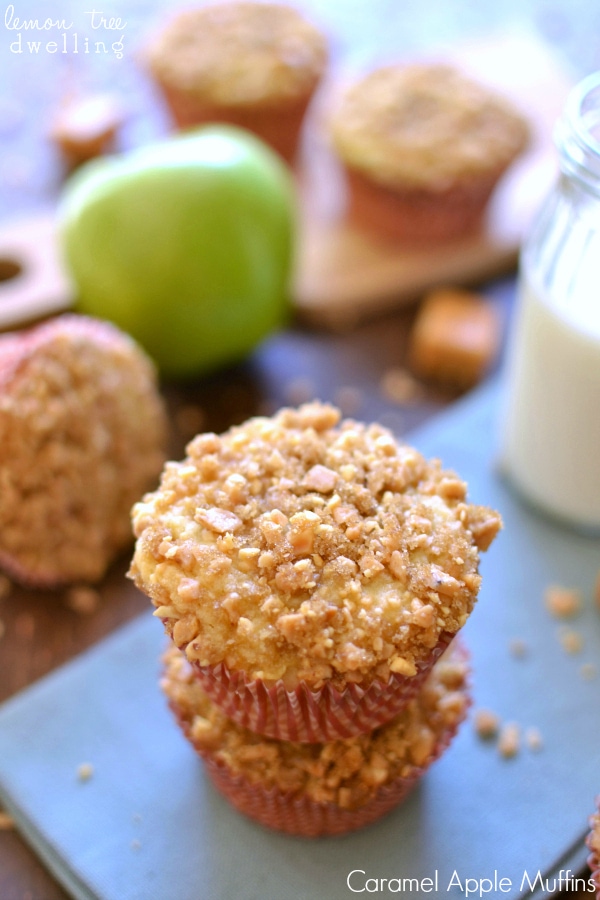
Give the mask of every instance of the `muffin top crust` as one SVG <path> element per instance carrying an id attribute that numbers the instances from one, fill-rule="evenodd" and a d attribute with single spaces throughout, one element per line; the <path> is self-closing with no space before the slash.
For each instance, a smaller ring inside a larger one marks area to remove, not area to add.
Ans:
<path id="1" fill-rule="evenodd" d="M 15 579 L 25 583 L 50 587 L 78 581 L 98 581 L 116 553 L 131 542 L 130 508 L 143 492 L 156 484 L 166 456 L 167 422 L 154 365 L 134 341 L 111 324 L 80 315 L 66 314 L 22 332 L 3 335 L 0 339 L 0 512 L 0 563 Z"/>
<path id="2" fill-rule="evenodd" d="M 468 665 L 461 650 L 453 646 L 438 661 L 418 694 L 400 715 L 373 731 L 350 739 L 313 744 L 291 742 L 266 738 L 232 723 L 216 705 L 207 697 L 182 653 L 172 646 L 164 656 L 165 669 L 161 682 L 162 689 L 196 749 L 218 764 L 225 765 L 232 775 L 241 777 L 251 783 L 304 796 L 318 803 L 333 803 L 343 809 L 355 809 L 370 801 L 380 788 L 400 778 L 411 779 L 438 756 L 465 716 L 469 705 L 468 682 Z"/>
<path id="3" fill-rule="evenodd" d="M 348 89 L 331 118 L 331 135 L 334 148 L 345 163 L 377 182 L 391 188 L 406 187 L 440 191 L 447 190 L 463 178 L 480 174 L 501 173 L 525 147 L 528 141 L 529 128 L 523 117 L 503 98 L 450 66 L 439 64 L 388 65 L 371 72 Z"/>
<path id="4" fill-rule="evenodd" d="M 479 551 L 487 548 L 502 524 L 497 512 L 466 502 L 466 485 L 454 474 L 425 459 L 382 427 L 343 420 L 335 407 L 315 402 L 296 409 L 284 409 L 271 418 L 257 417 L 221 435 L 201 434 L 188 445 L 186 460 L 166 464 L 159 489 L 134 506 L 133 520 L 137 543 L 130 573 L 139 587 L 148 594 L 178 647 L 200 666 L 224 665 L 269 683 L 281 679 L 291 689 L 301 680 L 315 688 L 332 679 L 334 686 L 389 678 L 391 672 L 411 677 L 445 633 L 457 633 L 473 608 L 480 584 Z"/>
<path id="5" fill-rule="evenodd" d="M 149 46 L 146 53 L 148 64 L 156 76 L 172 87 L 183 90 L 213 105 L 243 106 L 261 103 L 280 103 L 312 91 L 325 69 L 327 58 L 326 40 L 317 28 L 294 9 L 283 4 L 254 2 L 224 2 L 181 12 L 164 27 Z"/>

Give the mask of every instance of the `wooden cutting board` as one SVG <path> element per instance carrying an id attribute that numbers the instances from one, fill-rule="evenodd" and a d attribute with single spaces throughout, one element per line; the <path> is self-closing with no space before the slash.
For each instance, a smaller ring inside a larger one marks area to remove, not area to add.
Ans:
<path id="1" fill-rule="evenodd" d="M 500 36 L 458 48 L 441 48 L 429 54 L 428 59 L 457 61 L 477 78 L 505 92 L 520 107 L 530 121 L 533 135 L 530 149 L 506 175 L 492 201 L 484 232 L 476 237 L 430 250 L 406 250 L 352 227 L 345 220 L 346 189 L 342 173 L 327 145 L 325 122 L 327 108 L 350 75 L 337 72 L 335 83 L 326 85 L 307 125 L 298 179 L 301 202 L 301 223 L 293 301 L 300 316 L 310 324 L 335 329 L 352 327 L 360 320 L 418 298 L 425 290 L 440 284 L 469 285 L 511 270 L 516 264 L 520 243 L 541 200 L 553 182 L 556 171 L 556 158 L 552 138 L 553 128 L 573 80 L 546 46 L 528 32 Z M 53 215 L 13 223 L 0 230 L 0 330 L 10 329 L 72 307 L 74 291 L 59 259 Z"/>

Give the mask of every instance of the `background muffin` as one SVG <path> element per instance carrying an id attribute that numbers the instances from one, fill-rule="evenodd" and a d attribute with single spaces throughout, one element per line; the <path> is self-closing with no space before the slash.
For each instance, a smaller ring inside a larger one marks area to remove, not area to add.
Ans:
<path id="1" fill-rule="evenodd" d="M 447 65 L 413 64 L 385 66 L 369 73 L 348 90 L 332 114 L 330 125 L 333 148 L 344 165 L 348 178 L 351 219 L 385 236 L 408 242 L 426 242 L 452 239 L 472 233 L 480 227 L 491 194 L 503 173 L 524 149 L 528 140 L 528 127 L 524 119 L 504 99 Z"/>
<path id="2" fill-rule="evenodd" d="M 205 761 L 208 773 L 216 786 L 237 809 L 266 826 L 294 834 L 309 836 L 344 833 L 371 823 L 397 806 L 428 768 L 445 750 L 465 716 L 469 703 L 467 687 L 468 667 L 463 649 L 453 646 L 435 666 L 418 694 L 398 717 L 373 732 L 344 741 L 317 744 L 295 743 L 264 738 L 231 722 L 207 697 L 182 653 L 173 647 L 166 654 L 162 687 L 183 731 Z"/>
<path id="3" fill-rule="evenodd" d="M 394 716 L 417 691 L 431 667 L 470 614 L 479 590 L 478 553 L 490 544 L 501 525 L 498 513 L 466 502 L 466 486 L 457 476 L 426 460 L 413 448 L 398 443 L 385 428 L 345 420 L 331 406 L 313 403 L 296 410 L 285 409 L 272 418 L 256 418 L 223 434 L 200 435 L 189 444 L 185 461 L 166 465 L 159 489 L 134 507 L 133 518 L 137 542 L 130 575 L 150 597 L 175 644 L 185 652 L 210 696 L 237 724 L 280 739 L 319 741 L 365 732 Z"/>
<path id="4" fill-rule="evenodd" d="M 590 818 L 590 832 L 587 839 L 587 843 L 590 850 L 590 855 L 588 861 L 591 871 L 593 880 L 596 886 L 596 898 L 600 898 L 600 795 L 597 801 L 597 812 Z"/>
<path id="5" fill-rule="evenodd" d="M 0 551 L 0 565 L 19 582 L 47 587 L 78 581 L 95 581 L 101 578 L 113 557 L 131 541 L 130 508 L 143 492 L 155 484 L 165 458 L 166 419 L 152 363 L 130 338 L 109 324 L 81 316 L 65 315 L 25 332 L 5 336 L 0 339 Z"/>
<path id="6" fill-rule="evenodd" d="M 282 4 L 254 2 L 225 2 L 185 11 L 177 15 L 164 27 L 147 48 L 145 59 L 148 67 L 165 98 L 177 125 L 183 127 L 214 121 L 223 121 L 251 130 L 277 150 L 286 160 L 292 161 L 295 155 L 304 115 L 326 67 L 327 55 L 326 41 L 318 29 L 292 8 Z"/>

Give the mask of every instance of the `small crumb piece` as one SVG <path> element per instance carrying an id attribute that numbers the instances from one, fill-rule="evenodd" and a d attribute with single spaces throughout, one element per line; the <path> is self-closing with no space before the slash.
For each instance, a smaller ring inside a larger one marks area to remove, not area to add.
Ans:
<path id="1" fill-rule="evenodd" d="M 58 112 L 52 127 L 50 136 L 62 154 L 68 167 L 74 168 L 84 162 L 113 150 L 117 134 L 123 121 L 123 114 L 115 99 L 107 95 L 95 95 L 67 101 Z"/>
<path id="2" fill-rule="evenodd" d="M 353 416 L 357 414 L 364 402 L 364 394 L 360 388 L 350 385 L 343 385 L 335 392 L 334 399 L 335 405 L 339 407 L 344 416 Z"/>
<path id="3" fill-rule="evenodd" d="M 528 649 L 526 642 L 520 638 L 512 639 L 509 645 L 509 650 L 512 656 L 516 658 L 522 658 L 527 655 Z"/>
<path id="4" fill-rule="evenodd" d="M 93 764 L 85 762 L 80 764 L 77 768 L 77 779 L 81 782 L 86 782 L 91 779 L 94 772 Z"/>
<path id="5" fill-rule="evenodd" d="M 384 374 L 380 383 L 380 388 L 382 393 L 388 401 L 401 405 L 410 405 L 419 402 L 423 395 L 423 387 L 414 377 L 410 372 L 403 368 L 389 368 Z"/>
<path id="6" fill-rule="evenodd" d="M 475 712 L 474 721 L 475 730 L 479 738 L 486 739 L 494 738 L 498 734 L 500 723 L 498 715 L 491 711 L 486 709 L 480 709 Z"/>
<path id="7" fill-rule="evenodd" d="M 515 723 L 507 723 L 502 728 L 499 734 L 497 746 L 501 756 L 505 758 L 512 758 L 519 752 L 520 746 L 520 731 L 519 726 Z"/>
<path id="8" fill-rule="evenodd" d="M 11 594 L 13 589 L 13 585 L 9 578 L 5 574 L 0 573 L 0 601 L 7 599 Z"/>
<path id="9" fill-rule="evenodd" d="M 584 663 L 581 667 L 580 674 L 583 679 L 587 681 L 597 678 L 598 670 L 596 665 L 592 663 Z"/>
<path id="10" fill-rule="evenodd" d="M 0 810 L 0 831 L 6 831 L 14 829 L 14 820 L 7 812 Z"/>
<path id="11" fill-rule="evenodd" d="M 82 615 L 89 615 L 95 612 L 98 607 L 101 598 L 98 590 L 88 586 L 72 586 L 66 593 L 65 600 L 68 607 L 75 612 Z"/>
<path id="12" fill-rule="evenodd" d="M 315 384 L 311 379 L 304 377 L 298 377 L 289 382 L 284 389 L 285 397 L 287 402 L 295 406 L 311 401 L 315 395 Z"/>
<path id="13" fill-rule="evenodd" d="M 499 317 L 494 306 L 482 296 L 468 291 L 451 288 L 441 288 L 431 292 L 424 298 L 410 335 L 408 354 L 411 366 L 418 375 L 443 383 L 450 383 L 465 388 L 478 383 L 496 358 L 499 349 L 501 333 Z"/>
<path id="14" fill-rule="evenodd" d="M 558 618 L 568 618 L 577 615 L 581 609 L 581 595 L 577 590 L 551 585 L 545 590 L 544 599 L 545 605 L 548 611 L 554 616 Z"/>
<path id="15" fill-rule="evenodd" d="M 543 749 L 543 741 L 540 730 L 535 727 L 529 727 L 525 733 L 525 743 L 530 750 L 534 752 L 538 752 Z"/>
<path id="16" fill-rule="evenodd" d="M 581 634 L 573 630 L 565 630 L 561 632 L 560 637 L 561 644 L 565 652 L 569 654 L 576 654 L 582 651 L 583 645 L 583 638 Z"/>
<path id="17" fill-rule="evenodd" d="M 142 845 L 140 840 L 138 839 L 133 839 L 130 845 L 132 850 L 136 851 L 140 850 Z"/>

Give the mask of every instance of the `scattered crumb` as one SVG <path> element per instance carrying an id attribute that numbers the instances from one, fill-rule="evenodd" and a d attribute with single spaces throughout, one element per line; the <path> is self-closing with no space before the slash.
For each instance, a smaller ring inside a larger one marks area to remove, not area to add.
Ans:
<path id="1" fill-rule="evenodd" d="M 429 293 L 423 300 L 409 338 L 409 356 L 411 367 L 421 376 L 443 383 L 451 383 L 465 388 L 476 384 L 488 370 L 498 354 L 501 335 L 501 324 L 496 308 L 482 295 L 456 288 L 439 288 Z"/>
<path id="2" fill-rule="evenodd" d="M 133 839 L 130 844 L 132 850 L 137 851 L 141 849 L 141 841 L 138 839 Z"/>
<path id="3" fill-rule="evenodd" d="M 582 651 L 583 645 L 583 638 L 581 634 L 573 630 L 563 630 L 560 634 L 560 638 L 561 644 L 565 652 L 569 654 L 576 654 Z"/>
<path id="4" fill-rule="evenodd" d="M 498 739 L 497 747 L 501 756 L 505 758 L 512 758 L 519 752 L 520 746 L 520 730 L 518 724 L 511 722 L 502 726 Z"/>
<path id="5" fill-rule="evenodd" d="M 522 658 L 526 656 L 528 652 L 528 648 L 527 644 L 523 639 L 519 638 L 515 638 L 510 641 L 509 650 L 512 656 L 516 658 Z"/>
<path id="6" fill-rule="evenodd" d="M 6 831 L 14 829 L 14 820 L 7 812 L 0 810 L 0 831 Z"/>
<path id="7" fill-rule="evenodd" d="M 487 709 L 480 709 L 475 712 L 474 720 L 474 724 L 477 735 L 483 739 L 489 739 L 495 737 L 498 733 L 500 722 L 499 716 L 493 712 Z"/>
<path id="8" fill-rule="evenodd" d="M 581 609 L 581 596 L 579 591 L 555 585 L 551 585 L 547 587 L 544 596 L 544 600 L 547 610 L 554 616 L 558 618 L 569 618 L 578 614 Z"/>
<path id="9" fill-rule="evenodd" d="M 142 815 L 137 812 L 132 815 L 132 821 L 136 824 L 141 822 L 142 820 Z"/>
<path id="10" fill-rule="evenodd" d="M 96 611 L 101 600 L 101 596 L 98 590 L 91 587 L 83 586 L 73 586 L 66 592 L 65 599 L 67 606 L 75 612 L 82 615 L 89 615 Z"/>
<path id="11" fill-rule="evenodd" d="M 352 416 L 357 414 L 364 402 L 364 395 L 362 391 L 359 387 L 349 385 L 345 385 L 336 390 L 334 397 L 334 402 L 341 410 L 343 415 L 348 416 Z"/>
<path id="12" fill-rule="evenodd" d="M 22 640 L 31 640 L 35 632 L 35 618 L 31 613 L 23 612 L 18 615 L 15 620 L 15 632 L 18 638 Z"/>
<path id="13" fill-rule="evenodd" d="M 81 763 L 77 768 L 77 779 L 82 782 L 85 782 L 91 779 L 91 778 L 94 773 L 94 769 L 92 763 Z"/>
<path id="14" fill-rule="evenodd" d="M 580 673 L 581 677 L 585 680 L 592 680 L 596 678 L 598 673 L 598 670 L 596 665 L 592 663 L 585 663 L 581 666 Z"/>
<path id="15" fill-rule="evenodd" d="M 287 402 L 295 406 L 299 405 L 312 400 L 315 396 L 316 390 L 314 382 L 310 379 L 306 377 L 298 377 L 289 382 L 284 388 L 284 394 Z"/>
<path id="16" fill-rule="evenodd" d="M 543 749 L 543 741 L 541 733 L 537 727 L 529 727 L 525 733 L 525 743 L 530 750 L 537 753 Z"/>
<path id="17" fill-rule="evenodd" d="M 5 574 L 0 573 L 0 601 L 8 598 L 11 594 L 13 589 L 13 585 L 9 578 Z"/>
<path id="18" fill-rule="evenodd" d="M 384 396 L 391 402 L 401 405 L 410 405 L 418 402 L 423 396 L 423 387 L 414 377 L 409 371 L 403 368 L 390 368 L 384 374 L 380 383 L 380 389 Z"/>
<path id="19" fill-rule="evenodd" d="M 177 410 L 174 417 L 177 429 L 184 438 L 189 439 L 202 431 L 205 421 L 205 414 L 203 409 L 199 406 L 195 404 L 186 404 Z"/>

